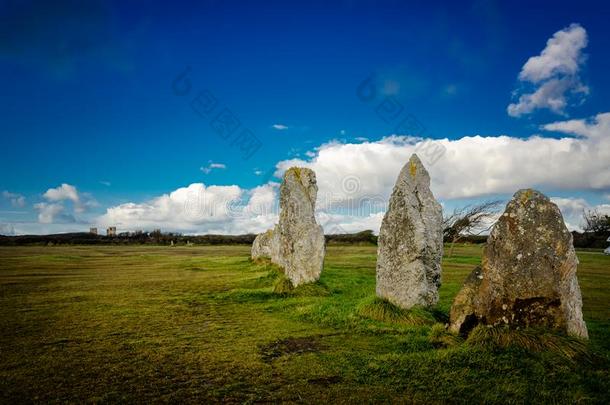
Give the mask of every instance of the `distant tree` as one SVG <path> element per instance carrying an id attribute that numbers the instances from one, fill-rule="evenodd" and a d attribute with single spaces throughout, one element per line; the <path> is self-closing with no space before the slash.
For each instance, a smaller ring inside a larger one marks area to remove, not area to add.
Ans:
<path id="1" fill-rule="evenodd" d="M 610 232 L 610 216 L 606 214 L 602 214 L 596 209 L 591 210 L 587 210 L 583 211 L 583 224 L 582 226 L 585 233 L 589 233 L 600 234 Z"/>
<path id="2" fill-rule="evenodd" d="M 460 208 L 456 208 L 451 214 L 447 215 L 443 219 L 443 235 L 445 240 L 451 242 L 449 257 L 453 256 L 454 245 L 465 237 L 479 235 L 489 230 L 493 224 L 492 220 L 498 211 L 501 203 L 498 199 L 493 201 L 488 201 L 478 204 L 470 205 Z"/>
<path id="3" fill-rule="evenodd" d="M 158 244 L 161 240 L 163 235 L 160 229 L 156 229 L 149 233 L 150 238 L 156 243 Z"/>
<path id="4" fill-rule="evenodd" d="M 350 244 L 377 244 L 377 236 L 375 236 L 372 230 L 366 230 L 356 233 L 325 234 L 325 239 L 327 243 Z"/>

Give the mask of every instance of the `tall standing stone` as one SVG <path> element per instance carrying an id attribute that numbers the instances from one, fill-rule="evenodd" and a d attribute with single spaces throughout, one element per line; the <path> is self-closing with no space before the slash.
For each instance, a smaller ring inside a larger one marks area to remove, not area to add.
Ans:
<path id="1" fill-rule="evenodd" d="M 530 189 L 518 191 L 507 205 L 506 209 L 492 229 L 484 250 L 481 267 L 475 269 L 467 279 L 462 289 L 455 298 L 450 315 L 450 330 L 465 334 L 479 323 L 490 325 L 504 324 L 513 327 L 539 326 L 563 330 L 572 335 L 586 338 L 588 334 L 582 315 L 582 300 L 576 274 L 578 260 L 573 246 L 572 235 L 568 230 L 558 207 L 540 192 Z"/>
<path id="2" fill-rule="evenodd" d="M 383 219 L 378 240 L 378 253 L 376 275 L 377 280 L 376 289 L 377 295 L 403 308 L 410 308 L 416 305 L 427 306 L 436 304 L 438 300 L 438 290 L 441 280 L 441 262 L 443 251 L 442 208 L 433 195 L 430 189 L 430 177 L 418 157 L 414 153 L 408 162 L 401 170 L 391 196 L 388 209 Z"/>
<path id="3" fill-rule="evenodd" d="M 285 273 L 294 286 L 318 280 L 322 271 L 325 253 L 325 243 L 324 234 L 321 226 L 317 224 L 314 214 L 318 188 L 315 174 L 312 170 L 305 168 L 292 167 L 285 172 L 282 184 L 280 188 L 280 216 L 271 241 L 271 260 L 275 263 L 284 268 Z"/>

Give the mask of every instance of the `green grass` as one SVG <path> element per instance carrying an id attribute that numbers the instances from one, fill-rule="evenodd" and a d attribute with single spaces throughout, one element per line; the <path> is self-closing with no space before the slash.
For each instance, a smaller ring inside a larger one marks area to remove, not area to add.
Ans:
<path id="1" fill-rule="evenodd" d="M 132 246 L 114 247 L 28 247 L 0 248 L 0 403 L 31 402 L 313 402 L 516 402 L 605 403 L 610 396 L 610 259 L 597 252 L 579 252 L 579 277 L 584 303 L 583 310 L 591 338 L 589 343 L 544 331 L 509 331 L 493 328 L 479 328 L 466 341 L 444 329 L 451 302 L 469 271 L 480 262 L 481 246 L 458 245 L 452 258 L 444 258 L 440 301 L 436 309 L 403 311 L 375 297 L 375 246 L 329 246 L 321 280 L 313 285 L 286 288 L 282 273 L 267 261 L 250 262 L 248 246 L 173 247 Z"/>
<path id="2" fill-rule="evenodd" d="M 381 322 L 414 326 L 431 325 L 435 323 L 434 315 L 429 311 L 423 308 L 415 307 L 408 310 L 405 310 L 394 305 L 388 301 L 375 296 L 371 296 L 360 304 L 357 308 L 357 314 L 362 317 L 375 320 Z"/>

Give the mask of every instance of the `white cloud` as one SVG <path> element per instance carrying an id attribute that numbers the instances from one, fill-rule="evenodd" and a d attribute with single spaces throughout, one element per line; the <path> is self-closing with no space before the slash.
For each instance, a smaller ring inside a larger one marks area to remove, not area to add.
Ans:
<path id="1" fill-rule="evenodd" d="M 568 27 L 557 32 L 547 42 L 545 49 L 538 56 L 530 57 L 523 66 L 518 78 L 526 88 L 513 92 L 518 98 L 517 103 L 512 103 L 507 107 L 507 111 L 510 116 L 517 117 L 534 112 L 539 109 L 547 109 L 559 114 L 563 114 L 565 109 L 573 99 L 582 102 L 589 93 L 589 88 L 582 83 L 579 76 L 579 72 L 586 59 L 582 52 L 587 45 L 588 41 L 586 29 L 577 24 L 573 24 Z"/>
<path id="2" fill-rule="evenodd" d="M 62 185 L 56 188 L 51 188 L 46 191 L 43 195 L 48 201 L 57 202 L 57 201 L 70 200 L 76 204 L 78 204 L 80 200 L 79 195 L 77 190 L 74 186 L 64 183 Z"/>
<path id="3" fill-rule="evenodd" d="M 274 129 L 282 131 L 283 130 L 287 130 L 289 127 L 285 125 L 281 124 L 273 124 L 272 126 Z"/>
<path id="4" fill-rule="evenodd" d="M 507 108 L 509 116 L 518 117 L 522 115 L 531 113 L 538 109 L 547 109 L 561 115 L 568 105 L 569 96 L 582 95 L 588 95 L 589 89 L 573 79 L 564 78 L 562 79 L 552 79 L 544 83 L 532 93 L 524 94 L 520 95 L 518 102 L 510 104 Z"/>
<path id="5" fill-rule="evenodd" d="M 586 30 L 581 26 L 577 24 L 571 24 L 570 26 L 555 33 L 547 42 L 545 49 L 538 56 L 530 57 L 523 67 L 519 75 L 519 79 L 537 83 L 560 74 L 567 75 L 576 75 L 583 61 L 582 50 L 587 46 L 588 40 Z"/>
<path id="6" fill-rule="evenodd" d="M 218 163 L 212 162 L 210 161 L 207 166 L 203 166 L 199 168 L 203 173 L 208 174 L 215 169 L 222 169 L 222 170 L 226 169 L 226 165 L 222 163 Z"/>
<path id="7" fill-rule="evenodd" d="M 610 113 L 596 115 L 594 119 L 577 123 L 581 127 L 579 133 L 570 133 L 581 137 L 544 138 L 538 135 L 523 139 L 506 136 L 469 136 L 454 140 L 443 139 L 434 141 L 445 148 L 446 152 L 435 164 L 431 165 L 425 149 L 420 147 L 419 155 L 431 174 L 431 187 L 436 196 L 443 199 L 470 198 L 496 194 L 511 194 L 520 188 L 531 187 L 553 190 L 606 190 L 610 188 Z M 335 205 L 355 198 L 376 197 L 387 198 L 400 170 L 410 156 L 422 143 L 415 142 L 411 137 L 387 137 L 379 141 L 359 144 L 330 143 L 317 148 L 315 158 L 286 160 L 278 163 L 278 175 L 291 166 L 304 166 L 316 170 L 319 188 L 319 205 L 324 206 L 331 202 Z M 575 120 L 550 124 L 545 129 L 566 130 L 575 127 Z M 351 185 L 345 182 L 353 176 Z"/>
<path id="8" fill-rule="evenodd" d="M 103 180 L 99 182 L 101 184 L 105 186 L 110 187 L 111 185 L 111 183 L 112 182 Z"/>
<path id="9" fill-rule="evenodd" d="M 88 209 L 98 205 L 91 195 L 87 193 L 80 193 L 75 186 L 64 183 L 55 188 L 50 188 L 42 195 L 49 203 L 42 202 L 34 205 L 34 208 L 39 211 L 38 218 L 39 223 L 50 224 L 56 221 L 59 221 L 64 223 L 77 221 L 71 213 L 65 213 L 64 201 L 71 201 L 73 204 L 73 209 L 75 213 L 83 213 Z"/>
<path id="10" fill-rule="evenodd" d="M 567 226 L 570 230 L 582 231 L 583 219 L 583 212 L 591 210 L 596 210 L 603 214 L 610 215 L 610 204 L 591 205 L 584 198 L 570 198 L 552 197 L 551 199 L 560 209 L 565 222 Z"/>
<path id="11" fill-rule="evenodd" d="M 2 192 L 2 196 L 6 199 L 10 201 L 12 206 L 15 207 L 21 208 L 25 206 L 26 202 L 26 200 L 24 196 L 20 194 L 16 193 L 12 193 L 6 190 Z"/>
<path id="12" fill-rule="evenodd" d="M 277 204 L 277 190 L 280 186 L 276 183 L 269 183 L 264 185 L 256 187 L 249 192 L 249 199 L 245 209 L 248 213 L 256 215 L 263 215 L 272 214 L 277 211 L 276 202 Z"/>
<path id="13" fill-rule="evenodd" d="M 559 121 L 541 126 L 544 130 L 564 133 L 592 139 L 605 144 L 610 137 L 610 113 L 601 113 L 592 118 L 587 120 L 583 119 L 577 119 L 565 121 Z"/>
<path id="14" fill-rule="evenodd" d="M 259 187 L 248 192 L 235 185 L 229 186 L 207 186 L 201 183 L 195 183 L 143 203 L 128 203 L 108 208 L 105 214 L 98 218 L 97 223 L 101 226 L 115 226 L 124 230 L 161 228 L 166 231 L 172 230 L 193 233 L 235 233 L 260 232 L 273 225 L 275 218 L 273 213 L 269 212 L 268 206 L 270 199 L 270 185 Z M 249 196 L 250 205 L 243 205 L 243 196 Z"/>
<path id="15" fill-rule="evenodd" d="M 61 222 L 74 222 L 74 218 L 70 216 L 63 213 L 65 208 L 62 203 L 46 203 L 42 202 L 40 203 L 34 204 L 34 208 L 38 211 L 38 222 L 44 224 L 50 224 L 56 222 L 57 220 L 61 220 Z"/>

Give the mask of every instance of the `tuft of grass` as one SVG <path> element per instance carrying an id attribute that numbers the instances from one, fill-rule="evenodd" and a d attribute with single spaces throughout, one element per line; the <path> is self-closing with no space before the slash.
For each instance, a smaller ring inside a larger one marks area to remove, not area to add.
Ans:
<path id="1" fill-rule="evenodd" d="M 255 289 L 272 287 L 283 274 L 277 268 L 269 266 L 265 266 L 262 270 L 263 271 L 267 270 L 267 273 L 259 277 L 245 280 L 240 283 L 240 288 L 249 289 Z"/>
<path id="2" fill-rule="evenodd" d="M 291 295 L 297 297 L 326 297 L 331 295 L 330 289 L 324 284 L 318 280 L 318 281 L 301 285 L 293 289 Z"/>
<path id="3" fill-rule="evenodd" d="M 292 283 L 286 276 L 282 274 L 277 279 L 273 287 L 273 292 L 280 295 L 287 295 L 289 294 L 295 289 Z"/>
<path id="4" fill-rule="evenodd" d="M 311 283 L 304 284 L 294 287 L 291 281 L 284 275 L 280 273 L 273 287 L 273 292 L 282 296 L 299 297 L 322 297 L 329 296 L 331 293 L 327 286 L 319 281 Z"/>
<path id="5" fill-rule="evenodd" d="M 457 346 L 464 342 L 459 336 L 448 331 L 444 324 L 437 323 L 432 326 L 428 335 L 428 339 L 430 343 L 434 346 L 438 348 L 445 348 Z"/>
<path id="6" fill-rule="evenodd" d="M 470 333 L 466 341 L 469 346 L 478 347 L 489 349 L 500 348 L 520 348 L 535 352 L 539 352 L 550 351 L 556 353 L 569 360 L 574 361 L 578 359 L 589 361 L 591 360 L 591 355 L 587 343 L 583 340 L 573 337 L 554 333 L 550 331 L 531 328 L 521 329 L 512 329 L 505 326 L 493 326 L 477 325 Z"/>
<path id="7" fill-rule="evenodd" d="M 278 299 L 279 296 L 267 288 L 266 289 L 236 289 L 226 292 L 221 293 L 214 296 L 216 298 L 234 302 L 238 303 L 251 304 L 260 303 Z"/>
<path id="8" fill-rule="evenodd" d="M 363 318 L 367 318 L 381 322 L 391 323 L 395 323 L 412 326 L 430 325 L 435 322 L 434 316 L 426 309 L 419 307 L 414 307 L 408 310 L 403 309 L 395 305 L 384 299 L 375 296 L 368 298 L 361 302 L 357 309 L 357 315 Z"/>

